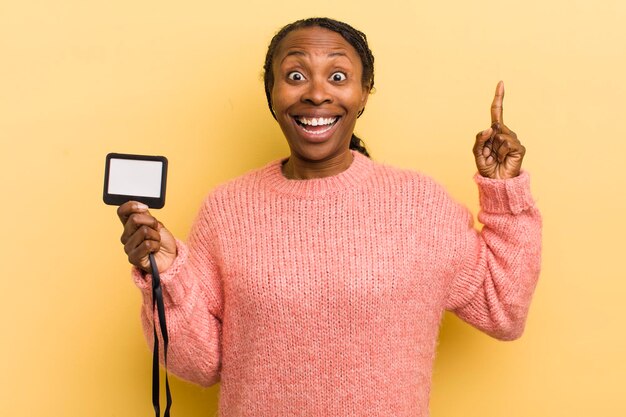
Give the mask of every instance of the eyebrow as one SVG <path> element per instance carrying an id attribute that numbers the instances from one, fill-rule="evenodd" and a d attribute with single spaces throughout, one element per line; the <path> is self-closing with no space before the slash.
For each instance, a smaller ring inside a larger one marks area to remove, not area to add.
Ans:
<path id="1" fill-rule="evenodd" d="M 281 64 L 287 57 L 292 56 L 306 56 L 305 52 L 301 50 L 290 50 L 286 55 L 281 61 Z M 351 62 L 350 58 L 347 55 L 344 51 L 334 51 L 336 52 L 331 52 L 327 54 L 327 57 L 333 57 L 342 56 L 346 58 Z"/>

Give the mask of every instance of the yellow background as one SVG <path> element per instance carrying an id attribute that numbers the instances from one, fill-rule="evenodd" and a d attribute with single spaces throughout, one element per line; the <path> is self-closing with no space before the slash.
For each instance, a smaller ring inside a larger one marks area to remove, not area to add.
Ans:
<path id="1" fill-rule="evenodd" d="M 287 154 L 284 139 L 266 107 L 260 69 L 272 34 L 292 19 L 324 14 L 347 21 L 368 34 L 376 59 L 376 90 L 356 128 L 377 161 L 424 171 L 443 183 L 451 194 L 477 212 L 472 148 L 475 133 L 489 126 L 489 107 L 497 80 L 506 81 L 505 120 L 528 148 L 524 165 L 533 175 L 533 189 L 545 222 L 543 269 L 523 338 L 514 342 L 496 342 L 450 315 L 445 316 L 435 369 L 431 405 L 432 417 L 465 416 L 625 416 L 626 337 L 624 332 L 626 204 L 626 107 L 626 2 L 563 0 L 425 2 L 421 1 L 268 1 L 256 2 L 166 1 L 2 0 L 0 7 L 1 268 L 0 273 L 0 405 L 5 416 L 153 416 L 150 401 L 151 357 L 139 328 L 139 293 L 131 282 L 114 207 L 102 204 L 104 157 L 109 152 L 163 154 L 171 161 L 166 208 L 155 213 L 178 237 L 185 237 L 203 196 L 217 184 Z M 173 382 L 174 416 L 213 416 L 217 410 L 218 386 L 204 390 L 179 380 Z"/>

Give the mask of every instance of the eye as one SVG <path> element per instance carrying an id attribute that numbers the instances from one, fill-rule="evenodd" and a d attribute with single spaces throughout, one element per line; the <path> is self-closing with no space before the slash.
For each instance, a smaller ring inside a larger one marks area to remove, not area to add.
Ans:
<path id="1" fill-rule="evenodd" d="M 347 78 L 346 74 L 342 72 L 336 72 L 331 75 L 330 79 L 335 82 L 340 82 L 346 80 Z"/>
<path id="2" fill-rule="evenodd" d="M 289 73 L 288 74 L 287 76 L 290 80 L 295 81 L 301 81 L 305 79 L 302 73 L 301 73 L 297 71 L 293 71 Z"/>

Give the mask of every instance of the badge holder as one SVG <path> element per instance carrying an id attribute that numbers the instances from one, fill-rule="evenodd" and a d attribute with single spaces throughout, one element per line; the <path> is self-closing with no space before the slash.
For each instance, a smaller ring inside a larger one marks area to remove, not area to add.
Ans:
<path id="1" fill-rule="evenodd" d="M 167 173 L 167 158 L 160 156 L 150 156 L 114 153 L 109 153 L 106 159 L 103 199 L 106 204 L 118 206 L 129 201 L 137 201 L 145 204 L 149 207 L 157 209 L 164 207 Z M 170 417 L 170 411 L 172 400 L 168 378 L 167 367 L 168 336 L 163 298 L 159 272 L 154 256 L 151 252 L 149 258 L 152 275 L 152 299 L 154 343 L 153 354 L 152 399 L 156 417 L 160 417 L 160 391 L 159 344 L 154 317 L 155 306 L 160 324 L 164 353 L 165 376 L 166 388 L 166 406 L 163 417 Z"/>

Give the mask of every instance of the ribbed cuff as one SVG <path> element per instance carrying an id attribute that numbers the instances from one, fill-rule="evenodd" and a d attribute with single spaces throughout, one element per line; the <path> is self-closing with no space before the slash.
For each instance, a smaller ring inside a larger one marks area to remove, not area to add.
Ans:
<path id="1" fill-rule="evenodd" d="M 534 206 L 535 202 L 531 194 L 530 187 L 530 175 L 525 171 L 521 171 L 517 177 L 503 180 L 486 178 L 477 173 L 475 174 L 474 179 L 478 185 L 479 191 L 479 198 L 481 209 L 487 213 L 507 213 L 518 214 Z"/>
<path id="2" fill-rule="evenodd" d="M 186 245 L 181 241 L 176 238 L 177 255 L 171 266 L 165 271 L 160 273 L 160 279 L 164 294 L 164 298 L 169 298 L 169 301 L 175 304 L 184 299 L 188 291 L 183 282 L 174 278 L 185 263 L 188 255 L 188 250 Z M 137 267 L 133 267 L 131 273 L 132 278 L 135 284 L 147 299 L 151 299 L 152 289 L 152 274 L 146 273 Z"/>

